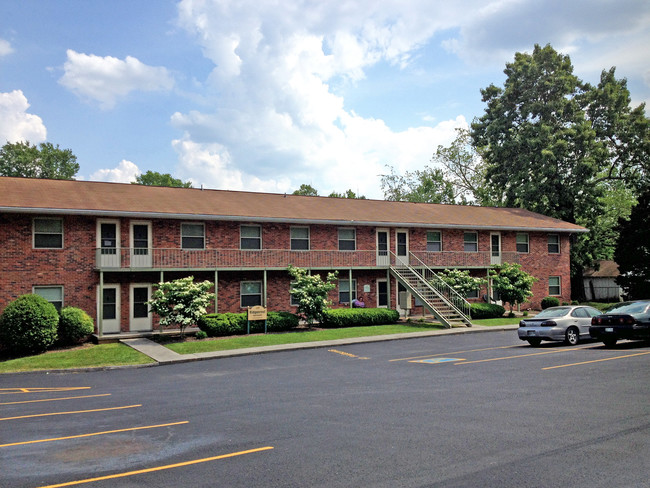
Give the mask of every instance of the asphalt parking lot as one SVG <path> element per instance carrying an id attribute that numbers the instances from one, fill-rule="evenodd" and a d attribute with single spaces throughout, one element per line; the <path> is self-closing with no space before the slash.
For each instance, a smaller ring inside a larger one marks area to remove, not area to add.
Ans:
<path id="1" fill-rule="evenodd" d="M 623 342 L 612 350 L 594 342 L 571 347 L 548 342 L 535 349 L 518 340 L 514 331 L 392 341 L 223 359 L 157 367 L 78 373 L 0 375 L 0 484 L 1 488 L 59 486 L 130 487 L 224 486 L 233 487 L 350 487 L 476 487 L 633 487 L 648 486 L 650 355 L 648 343 Z"/>

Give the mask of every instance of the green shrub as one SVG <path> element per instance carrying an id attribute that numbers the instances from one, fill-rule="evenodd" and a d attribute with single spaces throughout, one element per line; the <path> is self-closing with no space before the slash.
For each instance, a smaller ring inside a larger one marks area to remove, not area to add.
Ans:
<path id="1" fill-rule="evenodd" d="M 54 344 L 57 338 L 57 331 L 59 316 L 53 305 L 40 296 L 30 294 L 21 296 L 7 305 L 0 318 L 0 342 L 11 355 L 25 355 L 44 352 L 47 348 Z"/>
<path id="2" fill-rule="evenodd" d="M 73 345 L 84 341 L 87 337 L 93 333 L 94 329 L 94 324 L 92 318 L 84 311 L 78 308 L 72 307 L 66 307 L 61 310 L 58 327 L 58 343 L 64 345 Z"/>
<path id="3" fill-rule="evenodd" d="M 208 337 L 207 333 L 202 330 L 200 330 L 196 332 L 195 337 L 198 340 L 202 340 L 207 338 Z"/>
<path id="4" fill-rule="evenodd" d="M 217 337 L 246 334 L 248 329 L 247 313 L 217 313 L 203 316 L 199 321 L 198 325 L 199 329 L 211 337 Z M 298 326 L 299 322 L 299 318 L 295 315 L 288 312 L 268 312 L 267 327 L 267 332 L 278 332 L 290 330 Z M 250 323 L 250 333 L 264 333 L 264 321 L 254 321 Z"/>
<path id="5" fill-rule="evenodd" d="M 384 325 L 396 323 L 399 318 L 399 314 L 396 310 L 383 308 L 359 308 L 355 309 L 331 309 L 326 311 L 324 315 L 324 319 L 319 326 L 325 328 L 337 328 L 363 326 Z"/>
<path id="6" fill-rule="evenodd" d="M 501 306 L 496 304 L 478 302 L 476 303 L 471 303 L 471 309 L 470 314 L 472 319 L 482 319 L 497 318 L 502 317 L 505 312 L 505 308 Z"/>
<path id="7" fill-rule="evenodd" d="M 541 302 L 541 306 L 542 310 L 543 310 L 550 307 L 558 306 L 560 305 L 560 301 L 557 297 L 553 297 L 550 296 L 543 298 Z"/>

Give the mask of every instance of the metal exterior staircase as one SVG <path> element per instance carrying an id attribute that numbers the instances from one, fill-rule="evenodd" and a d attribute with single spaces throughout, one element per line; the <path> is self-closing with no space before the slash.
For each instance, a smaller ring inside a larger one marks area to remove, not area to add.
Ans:
<path id="1" fill-rule="evenodd" d="M 466 326 L 471 328 L 470 311 L 470 304 L 452 288 L 441 280 L 436 273 L 429 268 L 415 256 L 410 253 L 409 262 L 415 262 L 417 266 L 412 266 L 393 255 L 391 260 L 390 273 L 414 295 L 420 299 L 428 310 L 444 325 L 448 328 Z"/>

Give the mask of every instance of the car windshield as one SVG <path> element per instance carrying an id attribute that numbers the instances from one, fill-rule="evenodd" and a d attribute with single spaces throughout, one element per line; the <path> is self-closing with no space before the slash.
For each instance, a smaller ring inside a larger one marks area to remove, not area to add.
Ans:
<path id="1" fill-rule="evenodd" d="M 644 313 L 650 305 L 650 302 L 632 302 L 624 303 L 620 304 L 608 309 L 606 313 L 611 314 L 635 314 Z"/>
<path id="2" fill-rule="evenodd" d="M 535 318 L 554 318 L 561 317 L 567 315 L 571 309 L 568 307 L 561 307 L 557 308 L 549 308 L 542 311 L 535 316 Z"/>

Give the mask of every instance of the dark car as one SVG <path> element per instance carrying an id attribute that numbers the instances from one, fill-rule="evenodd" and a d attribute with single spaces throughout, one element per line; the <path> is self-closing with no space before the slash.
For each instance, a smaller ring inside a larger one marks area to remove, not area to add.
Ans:
<path id="1" fill-rule="evenodd" d="M 589 329 L 592 317 L 599 315 L 600 311 L 592 307 L 586 306 L 558 306 L 545 309 L 533 317 L 521 320 L 519 324 L 518 335 L 521 340 L 528 341 L 531 346 L 538 346 L 543 341 L 563 341 L 570 345 L 577 345 L 581 340 L 589 339 Z"/>
<path id="2" fill-rule="evenodd" d="M 614 346 L 619 339 L 627 339 L 650 340 L 650 300 L 639 300 L 637 301 L 623 302 L 609 309 L 604 313 L 593 318 L 589 330 L 590 336 L 595 339 L 601 341 L 608 347 Z"/>

